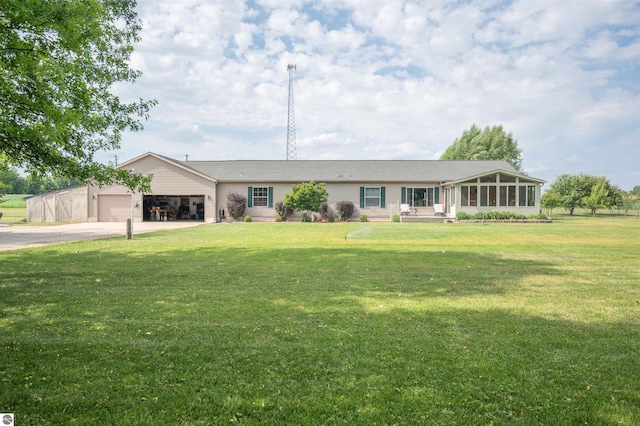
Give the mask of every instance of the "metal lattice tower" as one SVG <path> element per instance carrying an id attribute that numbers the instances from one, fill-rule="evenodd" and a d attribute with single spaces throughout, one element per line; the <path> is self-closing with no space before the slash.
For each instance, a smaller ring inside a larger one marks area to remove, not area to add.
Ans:
<path id="1" fill-rule="evenodd" d="M 288 114 L 287 137 L 287 155 L 286 160 L 297 160 L 296 143 L 295 118 L 294 105 L 293 76 L 293 72 L 296 68 L 296 64 L 288 64 L 287 69 L 289 73 L 289 82 L 288 105 Z"/>

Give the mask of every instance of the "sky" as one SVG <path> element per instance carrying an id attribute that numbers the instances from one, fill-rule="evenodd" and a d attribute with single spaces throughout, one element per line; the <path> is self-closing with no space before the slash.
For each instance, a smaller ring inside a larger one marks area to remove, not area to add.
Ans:
<path id="1" fill-rule="evenodd" d="M 144 26 L 129 65 L 144 74 L 134 83 L 113 87 L 122 100 L 157 99 L 143 132 L 124 134 L 121 149 L 101 154 L 97 160 L 123 162 L 149 151 L 181 160 L 287 159 L 289 63 L 297 65 L 293 75 L 297 160 L 435 160 L 474 123 L 480 127 L 500 125 L 516 139 L 523 153 L 523 171 L 550 184 L 562 173 L 604 176 L 625 191 L 640 184 L 640 2 L 633 0 L 161 0 L 138 0 L 137 12 Z"/>

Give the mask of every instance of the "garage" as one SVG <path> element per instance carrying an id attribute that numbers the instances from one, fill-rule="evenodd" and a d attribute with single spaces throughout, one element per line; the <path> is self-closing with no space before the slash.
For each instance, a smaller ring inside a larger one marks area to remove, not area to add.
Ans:
<path id="1" fill-rule="evenodd" d="M 204 194 L 198 194 L 196 195 L 147 195 L 143 197 L 143 221 L 157 221 L 188 220 L 203 221 L 205 212 L 204 205 Z"/>
<path id="2" fill-rule="evenodd" d="M 98 222 L 123 222 L 130 218 L 131 218 L 131 195 L 128 194 L 124 195 L 116 195 L 100 194 L 98 197 Z"/>

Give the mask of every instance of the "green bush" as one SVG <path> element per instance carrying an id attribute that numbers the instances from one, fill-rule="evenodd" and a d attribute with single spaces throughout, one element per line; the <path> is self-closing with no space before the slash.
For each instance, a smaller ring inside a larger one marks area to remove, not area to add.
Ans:
<path id="1" fill-rule="evenodd" d="M 335 217 L 333 215 L 329 215 L 327 220 L 329 221 L 327 222 L 333 223 L 335 221 Z"/>
<path id="2" fill-rule="evenodd" d="M 338 220 L 343 221 L 350 220 L 353 214 L 355 208 L 353 202 L 349 201 L 340 201 L 336 203 L 335 207 L 338 219 Z"/>
<path id="3" fill-rule="evenodd" d="M 276 216 L 275 221 L 276 222 L 282 222 L 282 218 L 280 216 Z"/>
<path id="4" fill-rule="evenodd" d="M 513 212 L 507 211 L 489 211 L 484 213 L 478 212 L 472 215 L 468 213 L 464 212 L 458 212 L 455 217 L 459 220 L 506 220 L 524 220 L 528 219 L 533 220 L 546 220 L 547 216 L 543 214 L 536 214 L 527 216 Z"/>
<path id="5" fill-rule="evenodd" d="M 548 220 L 548 218 L 546 214 L 540 213 L 538 214 L 533 214 L 529 216 L 528 215 L 528 219 L 535 220 Z"/>
<path id="6" fill-rule="evenodd" d="M 365 214 L 360 214 L 359 219 L 360 222 L 368 222 L 368 216 Z"/>
<path id="7" fill-rule="evenodd" d="M 244 218 L 244 222 L 252 222 L 252 220 L 251 216 L 247 215 Z"/>
<path id="8" fill-rule="evenodd" d="M 394 214 L 391 219 L 392 222 L 400 222 L 400 215 L 398 214 Z"/>
<path id="9" fill-rule="evenodd" d="M 302 215 L 301 222 L 311 222 L 312 220 L 312 218 L 308 215 L 305 213 Z"/>

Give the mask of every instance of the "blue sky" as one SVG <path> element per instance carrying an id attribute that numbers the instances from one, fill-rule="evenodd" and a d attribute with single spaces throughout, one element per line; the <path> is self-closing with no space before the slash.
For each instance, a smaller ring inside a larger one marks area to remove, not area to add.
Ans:
<path id="1" fill-rule="evenodd" d="M 102 155 L 101 161 L 111 161 L 116 154 L 121 162 L 149 151 L 179 159 L 214 160 L 286 158 L 288 76 L 287 64 L 295 64 L 295 109 L 298 159 L 437 159 L 468 127 L 500 124 L 516 138 L 524 156 L 524 171 L 550 183 L 561 173 L 604 175 L 625 190 L 640 184 L 640 3 L 632 0 L 456 0 L 405 1 L 401 0 L 209 0 L 139 0 L 137 10 L 143 23 L 142 40 L 137 45 L 130 65 L 144 74 L 135 84 L 114 88 L 123 99 L 152 98 L 158 101 L 142 133 L 126 134 L 120 150 Z"/>

